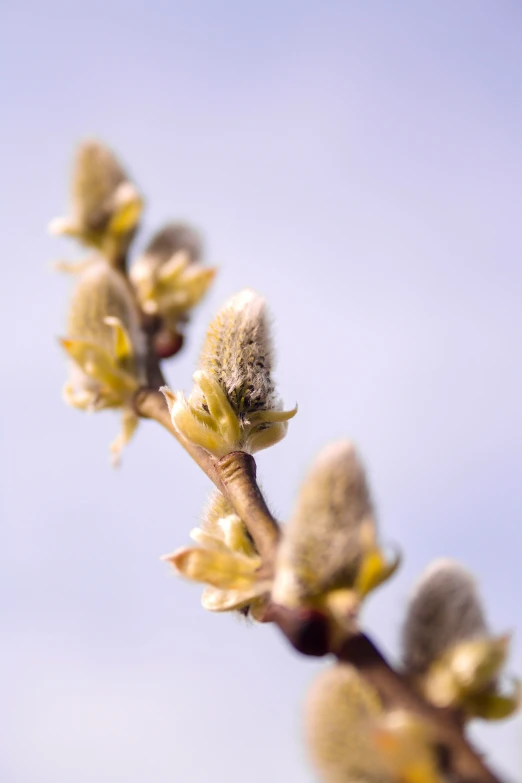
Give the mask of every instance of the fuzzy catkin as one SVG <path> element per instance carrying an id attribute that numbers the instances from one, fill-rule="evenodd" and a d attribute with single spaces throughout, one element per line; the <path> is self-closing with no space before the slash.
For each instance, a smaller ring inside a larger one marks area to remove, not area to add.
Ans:
<path id="1" fill-rule="evenodd" d="M 305 703 L 305 738 L 311 760 L 323 783 L 393 783 L 385 771 L 371 742 L 371 731 L 382 710 L 381 703 L 375 690 L 349 664 L 339 663 L 321 672 L 312 684 Z"/>
<path id="2" fill-rule="evenodd" d="M 301 487 L 294 512 L 285 529 L 278 556 L 273 599 L 287 604 L 290 593 L 298 602 L 340 587 L 349 587 L 355 578 L 362 553 L 361 544 L 361 530 L 363 523 L 375 527 L 373 507 L 369 489 L 363 468 L 352 445 L 347 441 L 337 441 L 324 448 L 316 458 Z"/>
<path id="3" fill-rule="evenodd" d="M 264 299 L 251 290 L 244 290 L 229 299 L 221 309 L 210 325 L 201 355 L 199 367 L 215 377 L 225 392 L 233 408 L 241 418 L 248 419 L 248 415 L 257 411 L 274 409 L 279 406 L 271 374 L 273 361 L 272 347 Z"/>
<path id="4" fill-rule="evenodd" d="M 171 259 L 174 254 L 180 251 L 186 251 L 191 262 L 198 262 L 201 258 L 203 250 L 201 236 L 190 226 L 183 223 L 172 222 L 167 224 L 155 234 L 145 248 L 142 258 L 146 258 L 148 263 L 155 266 L 160 266 Z"/>
<path id="5" fill-rule="evenodd" d="M 96 140 L 87 140 L 80 145 L 77 151 L 73 166 L 72 192 L 73 208 L 75 216 L 79 224 L 89 231 L 96 232 L 103 231 L 112 216 L 112 198 L 120 185 L 128 180 L 128 176 L 111 150 Z"/>
<path id="6" fill-rule="evenodd" d="M 423 674 L 437 658 L 456 643 L 487 635 L 487 628 L 483 610 L 477 593 L 475 581 L 469 572 L 456 562 L 448 559 L 440 559 L 431 564 L 423 574 L 415 587 L 408 607 L 402 635 L 403 662 L 408 674 Z"/>
<path id="7" fill-rule="evenodd" d="M 145 351 L 145 339 L 139 324 L 139 316 L 134 300 L 124 276 L 106 263 L 104 259 L 100 258 L 92 261 L 81 274 L 71 297 L 67 325 L 67 337 L 74 339 L 88 340 L 112 353 L 114 343 L 114 329 L 103 321 L 107 316 L 117 317 L 129 333 L 135 352 L 135 356 L 128 358 L 132 365 L 132 369 L 139 374 Z"/>
<path id="8" fill-rule="evenodd" d="M 212 491 L 212 493 L 204 509 L 201 524 L 201 528 L 207 532 L 214 535 L 221 535 L 220 520 L 235 513 L 232 507 L 219 490 Z"/>

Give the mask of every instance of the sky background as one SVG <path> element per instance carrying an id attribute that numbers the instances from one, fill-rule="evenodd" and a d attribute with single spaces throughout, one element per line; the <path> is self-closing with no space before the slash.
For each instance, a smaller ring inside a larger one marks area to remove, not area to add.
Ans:
<path id="1" fill-rule="evenodd" d="M 47 221 L 68 209 L 68 175 L 74 146 L 85 135 L 96 135 L 116 149 L 149 200 L 136 251 L 167 218 L 189 219 L 205 233 L 208 261 L 221 267 L 213 289 L 194 317 L 185 351 L 165 369 L 172 386 L 188 390 L 206 325 L 225 298 L 247 285 L 266 295 L 274 321 L 280 390 L 287 405 L 300 404 L 285 441 L 258 456 L 258 474 L 273 509 L 283 520 L 290 514 L 300 480 L 317 450 L 333 438 L 352 437 L 369 469 L 384 539 L 401 544 L 405 560 L 399 575 L 368 602 L 364 626 L 393 658 L 397 655 L 402 612 L 410 587 L 430 559 L 455 556 L 477 574 L 494 631 L 517 629 L 510 668 L 522 675 L 521 571 L 522 531 L 521 211 L 522 203 L 522 6 L 518 0 L 359 1 L 141 2 L 5 0 L 0 11 L 2 204 L 3 225 L 1 474 L 0 623 L 0 779 L 6 783 L 263 783 L 313 783 L 300 735 L 300 706 L 308 684 L 322 663 L 298 657 L 272 627 L 249 627 L 231 617 L 206 614 L 199 605 L 200 588 L 177 580 L 158 556 L 186 543 L 209 492 L 209 482 L 172 438 L 154 422 L 143 422 L 118 471 L 110 470 L 107 448 L 119 425 L 112 413 L 91 417 L 65 406 L 59 397 L 67 366 L 55 339 L 63 330 L 71 280 L 50 271 L 51 260 L 82 256 L 71 243 L 46 236 Z M 521 780 L 521 719 L 474 729 L 475 735 L 510 781 Z"/>

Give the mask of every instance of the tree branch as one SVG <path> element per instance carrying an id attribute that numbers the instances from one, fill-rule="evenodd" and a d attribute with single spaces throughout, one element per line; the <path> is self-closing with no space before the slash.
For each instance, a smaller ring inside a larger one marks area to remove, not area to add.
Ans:
<path id="1" fill-rule="evenodd" d="M 338 659 L 354 666 L 377 691 L 384 705 L 389 708 L 405 709 L 422 717 L 434 729 L 434 734 L 445 751 L 445 762 L 452 779 L 468 783 L 500 783 L 500 779 L 488 768 L 480 756 L 473 748 L 463 733 L 458 717 L 451 710 L 438 708 L 423 699 L 389 664 L 370 639 L 361 632 L 346 639 L 336 654 Z"/>
<path id="2" fill-rule="evenodd" d="M 263 573 L 267 578 L 273 571 L 275 553 L 280 535 L 279 525 L 270 512 L 256 481 L 256 464 L 252 455 L 239 451 L 233 452 L 220 459 L 216 458 L 203 448 L 195 445 L 186 439 L 174 428 L 166 402 L 162 393 L 153 389 L 142 388 L 135 394 L 134 405 L 137 414 L 143 417 L 155 419 L 173 435 L 222 493 L 245 524 L 263 561 Z"/>
<path id="3" fill-rule="evenodd" d="M 293 610 L 270 603 L 263 617 L 263 622 L 274 622 L 297 650 L 306 655 L 321 656 L 333 652 L 338 659 L 354 666 L 376 690 L 385 706 L 394 709 L 406 709 L 422 717 L 433 729 L 439 743 L 444 751 L 445 770 L 457 783 L 501 783 L 466 739 L 457 716 L 450 710 L 437 708 L 427 702 L 390 665 L 368 637 L 361 633 L 349 636 L 335 651 L 331 649 L 326 618 L 319 612 L 305 609 Z M 174 429 L 165 399 L 159 391 L 143 388 L 135 394 L 135 409 L 140 416 L 155 419 L 172 434 L 223 494 L 244 522 L 262 559 L 262 571 L 269 577 L 273 572 L 276 549 L 280 536 L 280 526 L 270 513 L 256 480 L 256 463 L 252 456 L 243 452 L 233 452 L 220 459 L 188 441 Z"/>

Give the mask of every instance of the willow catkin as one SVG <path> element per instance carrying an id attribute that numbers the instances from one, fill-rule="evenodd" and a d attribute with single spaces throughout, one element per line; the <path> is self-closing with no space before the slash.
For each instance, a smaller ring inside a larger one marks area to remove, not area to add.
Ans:
<path id="1" fill-rule="evenodd" d="M 170 222 L 155 233 L 145 248 L 141 256 L 134 264 L 145 263 L 151 267 L 156 269 L 171 259 L 174 254 L 180 251 L 185 251 L 191 262 L 196 262 L 201 259 L 203 252 L 202 240 L 199 234 L 189 224 Z"/>
<path id="2" fill-rule="evenodd" d="M 254 557 L 258 554 L 252 539 L 244 523 L 235 512 L 232 507 L 219 490 L 215 490 L 212 494 L 203 511 L 202 519 L 199 528 L 203 533 L 223 542 L 226 547 L 232 551 L 250 557 Z"/>
<path id="3" fill-rule="evenodd" d="M 273 353 L 265 300 L 253 291 L 246 289 L 232 297 L 227 301 L 210 324 L 200 357 L 199 368 L 214 376 L 226 394 L 232 406 L 239 416 L 247 418 L 249 414 L 262 410 L 269 410 L 275 408 L 278 402 L 272 377 Z"/>
<path id="4" fill-rule="evenodd" d="M 383 709 L 376 691 L 349 664 L 339 663 L 324 670 L 314 680 L 305 701 L 305 739 L 310 758 L 323 783 L 394 783 L 387 773 L 376 752 L 372 739 L 372 732 Z"/>
<path id="5" fill-rule="evenodd" d="M 291 606 L 306 602 L 335 589 L 353 586 L 362 557 L 364 533 L 375 531 L 374 510 L 364 470 L 351 443 L 341 440 L 328 445 L 317 456 L 302 485 L 293 514 L 285 528 L 278 554 L 273 597 L 276 602 Z"/>
<path id="6" fill-rule="evenodd" d="M 103 144 L 95 140 L 87 140 L 78 147 L 73 166 L 73 173 L 71 193 L 73 208 L 73 213 L 79 225 L 92 232 L 101 232 L 106 228 L 112 216 L 114 205 L 114 197 L 118 189 L 123 183 L 128 182 L 128 176 L 113 152 Z"/>
<path id="7" fill-rule="evenodd" d="M 139 314 L 131 292 L 123 274 L 109 266 L 103 259 L 99 258 L 92 261 L 80 275 L 70 300 L 67 322 L 67 334 L 68 338 L 90 341 L 112 353 L 114 342 L 114 329 L 104 321 L 108 317 L 118 318 L 129 334 L 134 348 L 134 355 L 127 360 L 131 363 L 130 369 L 139 374 L 145 351 L 145 339 L 139 324 Z"/>
<path id="8" fill-rule="evenodd" d="M 85 245 L 94 247 L 104 255 L 108 261 L 116 266 L 122 265 L 128 248 L 133 237 L 143 209 L 143 198 L 111 150 L 98 140 L 87 140 L 78 146 L 73 165 L 71 192 L 71 216 L 57 218 L 50 222 L 49 229 L 51 233 L 60 235 L 64 234 L 75 238 Z"/>
<path id="9" fill-rule="evenodd" d="M 272 366 L 272 351 L 264 300 L 251 290 L 243 290 L 226 302 L 210 325 L 200 358 L 199 369 L 194 375 L 195 384 L 187 400 L 182 392 L 174 393 L 167 387 L 162 388 L 168 403 L 173 424 L 184 438 L 219 457 L 238 450 L 253 453 L 273 445 L 282 439 L 286 433 L 289 419 L 297 413 L 297 407 L 289 411 L 281 411 L 281 401 L 277 398 L 271 372 Z"/>
<path id="10" fill-rule="evenodd" d="M 202 253 L 202 246 L 200 237 L 190 226 L 171 222 L 155 234 L 141 255 L 131 267 L 130 276 L 142 309 L 150 315 L 159 315 L 163 320 L 166 327 L 173 333 L 178 332 L 178 327 L 186 321 L 190 312 L 201 300 L 208 290 L 214 278 L 216 270 L 197 263 Z"/>
<path id="11" fill-rule="evenodd" d="M 402 633 L 403 660 L 405 669 L 412 674 L 424 674 L 435 660 L 439 658 L 445 651 L 459 642 L 487 636 L 488 632 L 482 606 L 478 595 L 475 581 L 469 572 L 456 562 L 449 559 L 440 559 L 431 564 L 421 577 L 414 589 L 410 600 Z"/>

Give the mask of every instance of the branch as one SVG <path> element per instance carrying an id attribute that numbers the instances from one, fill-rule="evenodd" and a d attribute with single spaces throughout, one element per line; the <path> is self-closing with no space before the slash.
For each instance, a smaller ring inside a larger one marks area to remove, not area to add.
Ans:
<path id="1" fill-rule="evenodd" d="M 438 708 L 423 699 L 389 664 L 370 639 L 361 632 L 346 639 L 337 653 L 338 659 L 349 663 L 355 667 L 377 691 L 384 705 L 389 708 L 405 709 L 422 717 L 432 728 L 444 752 L 446 771 L 450 773 L 451 778 L 467 783 L 501 783 L 500 779 L 489 769 L 468 741 L 463 732 L 457 716 L 451 710 Z"/>
<path id="2" fill-rule="evenodd" d="M 201 447 L 195 445 L 186 439 L 174 428 L 166 402 L 162 393 L 153 389 L 143 388 L 136 393 L 134 400 L 135 411 L 142 417 L 155 419 L 172 434 L 222 493 L 239 517 L 244 520 L 248 530 L 263 561 L 263 574 L 268 577 L 273 571 L 275 553 L 280 535 L 279 525 L 270 512 L 256 481 L 256 464 L 254 458 L 245 452 L 237 451 L 218 459 Z"/>
<path id="3" fill-rule="evenodd" d="M 457 717 L 451 710 L 437 708 L 425 701 L 390 665 L 368 637 L 361 633 L 349 636 L 335 651 L 331 648 L 327 617 L 312 609 L 293 610 L 270 603 L 262 619 L 263 622 L 274 622 L 297 650 L 305 655 L 318 656 L 334 653 L 338 659 L 351 664 L 370 682 L 387 708 L 405 709 L 418 715 L 431 726 L 443 753 L 444 769 L 457 783 L 501 783 L 500 779 L 493 774 L 467 740 Z M 268 577 L 273 574 L 275 555 L 281 532 L 278 524 L 269 511 L 256 480 L 256 463 L 252 456 L 243 452 L 233 452 L 220 459 L 188 441 L 174 428 L 165 399 L 159 391 L 143 388 L 135 395 L 135 409 L 140 416 L 155 419 L 172 434 L 223 494 L 244 522 L 262 559 L 262 572 Z"/>

